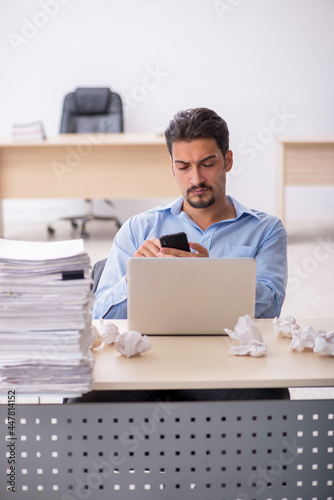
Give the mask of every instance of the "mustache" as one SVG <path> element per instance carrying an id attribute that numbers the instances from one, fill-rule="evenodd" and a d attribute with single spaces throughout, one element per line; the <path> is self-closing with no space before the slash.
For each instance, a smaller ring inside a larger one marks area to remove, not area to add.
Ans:
<path id="1" fill-rule="evenodd" d="M 201 184 L 196 186 L 193 186 L 187 190 L 187 194 L 191 193 L 193 191 L 200 189 L 205 189 L 212 190 L 212 187 L 204 183 Z"/>

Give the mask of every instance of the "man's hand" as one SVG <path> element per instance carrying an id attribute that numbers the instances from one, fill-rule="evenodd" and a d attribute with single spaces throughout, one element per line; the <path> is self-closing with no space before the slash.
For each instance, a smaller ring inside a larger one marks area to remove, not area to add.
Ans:
<path id="1" fill-rule="evenodd" d="M 198 258 L 198 257 L 202 258 L 204 257 L 208 258 L 209 256 L 208 250 L 203 246 L 198 243 L 190 242 L 189 243 L 190 248 L 196 251 L 196 253 L 170 248 L 164 247 L 160 248 L 160 250 L 157 255 L 157 257 L 193 257 Z"/>
<path id="2" fill-rule="evenodd" d="M 133 255 L 135 257 L 158 257 L 161 247 L 160 242 L 158 238 L 153 238 L 149 240 L 145 240 L 144 242 Z"/>

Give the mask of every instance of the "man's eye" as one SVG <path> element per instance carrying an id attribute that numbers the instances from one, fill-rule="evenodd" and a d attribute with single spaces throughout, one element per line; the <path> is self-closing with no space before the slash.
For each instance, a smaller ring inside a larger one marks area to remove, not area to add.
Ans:
<path id="1" fill-rule="evenodd" d="M 179 166 L 178 169 L 182 171 L 182 170 L 186 170 L 188 168 L 187 164 L 186 166 L 181 166 L 183 167 Z"/>
<path id="2" fill-rule="evenodd" d="M 203 162 L 203 166 L 206 167 L 212 167 L 213 166 L 212 162 L 211 164 L 204 164 Z"/>

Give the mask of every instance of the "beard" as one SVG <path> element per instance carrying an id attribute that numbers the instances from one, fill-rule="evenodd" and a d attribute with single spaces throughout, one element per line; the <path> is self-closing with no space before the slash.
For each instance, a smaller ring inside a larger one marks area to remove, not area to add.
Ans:
<path id="1" fill-rule="evenodd" d="M 201 209 L 210 207 L 211 206 L 215 203 L 216 199 L 216 198 L 212 191 L 212 187 L 204 184 L 203 185 L 195 186 L 187 190 L 186 197 L 186 199 L 189 205 L 193 208 Z M 191 195 L 190 197 L 192 191 L 198 189 L 204 189 L 204 188 L 208 190 L 204 195 L 197 195 L 196 199 L 191 198 Z"/>

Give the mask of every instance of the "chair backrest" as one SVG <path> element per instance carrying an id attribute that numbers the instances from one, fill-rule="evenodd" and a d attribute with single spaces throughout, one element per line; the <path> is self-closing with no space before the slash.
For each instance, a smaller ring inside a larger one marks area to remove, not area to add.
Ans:
<path id="1" fill-rule="evenodd" d="M 94 294 L 97 289 L 101 276 L 107 260 L 107 258 L 104 259 L 99 261 L 93 266 L 93 268 L 91 273 L 91 277 L 93 280 L 92 291 Z"/>
<path id="2" fill-rule="evenodd" d="M 61 122 L 60 133 L 118 133 L 123 132 L 123 109 L 121 97 L 117 93 L 113 92 L 108 88 L 78 88 L 73 92 L 67 94 L 64 99 L 63 110 Z"/>

